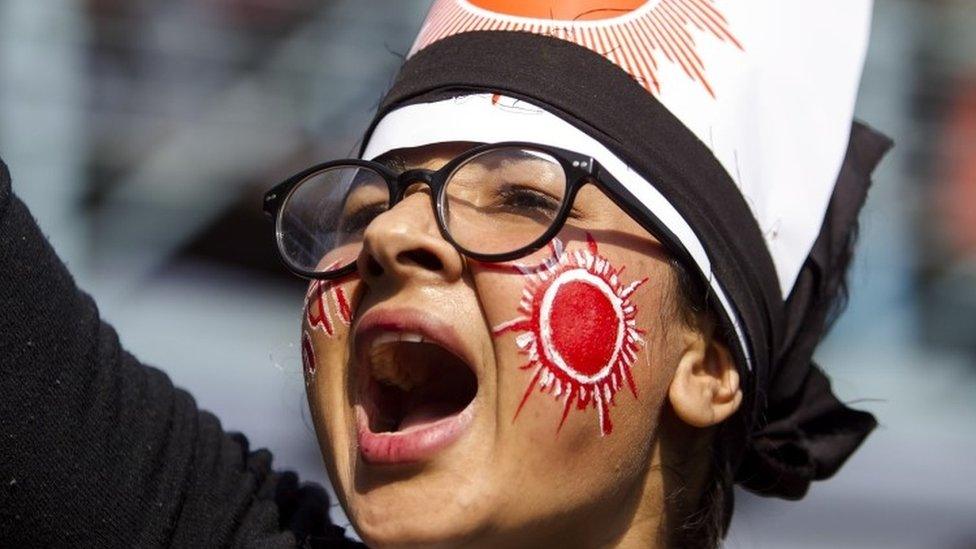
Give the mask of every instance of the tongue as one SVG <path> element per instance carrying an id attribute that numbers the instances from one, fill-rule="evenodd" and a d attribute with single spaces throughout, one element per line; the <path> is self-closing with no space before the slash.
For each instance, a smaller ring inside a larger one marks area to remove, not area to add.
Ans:
<path id="1" fill-rule="evenodd" d="M 408 410 L 399 424 L 398 431 L 404 431 L 414 427 L 418 428 L 426 426 L 451 415 L 457 412 L 457 405 L 446 402 L 425 402 L 415 404 Z"/>
<path id="2" fill-rule="evenodd" d="M 429 343 L 417 343 L 400 341 L 388 350 L 394 352 L 391 371 L 382 371 L 385 381 L 374 383 L 382 388 L 373 395 L 373 401 L 376 406 L 377 418 L 374 428 L 393 432 L 421 428 L 458 413 L 473 400 L 477 392 L 477 379 L 473 371 L 456 356 L 439 346 Z"/>

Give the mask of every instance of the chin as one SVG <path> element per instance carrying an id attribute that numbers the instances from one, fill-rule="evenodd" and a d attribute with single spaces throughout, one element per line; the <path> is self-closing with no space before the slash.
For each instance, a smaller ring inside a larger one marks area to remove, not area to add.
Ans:
<path id="1" fill-rule="evenodd" d="M 482 542 L 489 527 L 493 498 L 490 489 L 490 480 L 483 475 L 473 475 L 459 468 L 443 467 L 428 471 L 426 467 L 411 471 L 385 471 L 378 474 L 368 470 L 359 472 L 359 485 L 347 496 L 347 511 L 355 529 L 370 547 L 470 547 Z"/>
<path id="2" fill-rule="evenodd" d="M 479 451 L 480 444 L 472 439 L 460 440 L 435 458 L 421 463 L 391 465 L 376 465 L 365 462 L 362 457 L 355 463 L 352 484 L 345 489 L 346 511 L 357 532 L 370 547 L 443 546 L 448 547 L 469 546 L 481 539 L 490 521 L 497 497 L 494 491 L 498 486 L 492 476 L 486 454 Z"/>
<path id="3" fill-rule="evenodd" d="M 479 354 L 450 324 L 424 312 L 409 309 L 383 309 L 365 313 L 353 328 L 353 352 L 346 367 L 351 382 L 320 386 L 327 414 L 318 417 L 336 436 L 331 436 L 328 460 L 335 464 L 333 484 L 340 491 L 347 515 L 363 540 L 371 547 L 468 546 L 480 540 L 492 511 L 495 482 L 491 460 L 495 430 L 493 392 L 485 387 L 483 364 L 473 358 Z"/>

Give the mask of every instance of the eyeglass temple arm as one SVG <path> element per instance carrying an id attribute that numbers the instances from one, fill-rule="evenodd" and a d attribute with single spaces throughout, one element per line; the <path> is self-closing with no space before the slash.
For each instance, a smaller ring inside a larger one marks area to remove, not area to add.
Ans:
<path id="1" fill-rule="evenodd" d="M 597 185 L 603 188 L 614 203 L 652 235 L 660 240 L 667 250 L 685 265 L 694 266 L 695 262 L 685 246 L 677 237 L 672 230 L 661 221 L 658 216 L 637 199 L 629 189 L 614 177 L 595 160 L 591 160 L 592 166 L 591 173 Z"/>

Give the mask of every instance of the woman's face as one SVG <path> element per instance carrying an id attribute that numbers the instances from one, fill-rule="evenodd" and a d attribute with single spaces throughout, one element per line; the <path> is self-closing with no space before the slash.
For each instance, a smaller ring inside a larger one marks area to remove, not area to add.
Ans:
<path id="1" fill-rule="evenodd" d="M 313 283 L 307 296 L 302 345 L 310 408 L 330 477 L 356 530 L 371 545 L 442 543 L 446 546 L 563 540 L 572 545 L 602 542 L 599 535 L 620 530 L 633 521 L 636 502 L 644 498 L 650 469 L 660 458 L 656 443 L 661 410 L 681 347 L 672 272 L 659 244 L 593 185 L 584 186 L 575 200 L 573 215 L 549 247 L 507 264 L 490 264 L 464 258 L 438 231 L 427 187 L 417 184 L 402 202 L 375 218 L 367 228 L 356 274 L 336 283 Z M 467 148 L 463 143 L 425 147 L 402 152 L 407 168 L 436 169 Z"/>

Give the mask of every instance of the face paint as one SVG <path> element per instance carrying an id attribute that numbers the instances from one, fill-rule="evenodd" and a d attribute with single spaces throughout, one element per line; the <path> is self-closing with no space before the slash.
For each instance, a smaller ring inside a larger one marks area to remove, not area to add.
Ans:
<path id="1" fill-rule="evenodd" d="M 624 285 L 619 278 L 623 270 L 613 267 L 607 259 L 599 254 L 596 242 L 588 232 L 586 249 L 567 252 L 558 238 L 549 245 L 553 256 L 534 267 L 515 266 L 527 279 L 519 306 L 522 316 L 495 326 L 492 335 L 517 332 L 515 340 L 521 354 L 528 355 L 528 362 L 520 368 L 534 372 L 512 421 L 517 417 L 535 387 L 565 403 L 557 433 L 575 402 L 578 410 L 596 407 L 602 437 L 613 432 L 609 410 L 622 383 L 626 383 L 636 399 L 637 391 L 631 372 L 641 345 L 643 330 L 636 327 L 636 307 L 629 298 L 647 278 Z"/>
<path id="2" fill-rule="evenodd" d="M 301 349 L 303 369 L 307 378 L 313 377 L 316 369 L 316 359 L 310 335 L 307 331 L 303 331 L 301 342 Z"/>
<path id="3" fill-rule="evenodd" d="M 334 316 L 343 324 L 349 326 L 351 319 L 351 308 L 344 289 L 340 286 L 338 281 L 332 280 L 327 281 L 315 280 L 310 284 L 305 300 L 305 308 L 308 324 L 311 329 L 319 329 L 323 331 L 330 337 L 334 337 L 336 332 L 333 314 L 329 305 L 329 295 L 335 308 Z"/>
<path id="4" fill-rule="evenodd" d="M 350 303 L 345 291 L 340 282 L 347 281 L 347 276 L 337 280 L 313 280 L 310 284 L 305 296 L 304 305 L 304 310 L 308 326 L 302 333 L 301 343 L 302 363 L 307 379 L 314 376 L 316 368 L 316 360 L 311 337 L 309 330 L 322 330 L 329 338 L 336 336 L 336 326 L 334 318 L 346 326 L 350 324 L 352 315 Z M 334 305 L 330 308 L 330 301 Z"/>

